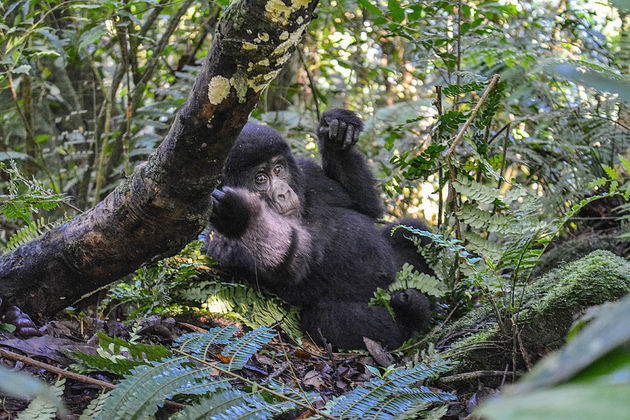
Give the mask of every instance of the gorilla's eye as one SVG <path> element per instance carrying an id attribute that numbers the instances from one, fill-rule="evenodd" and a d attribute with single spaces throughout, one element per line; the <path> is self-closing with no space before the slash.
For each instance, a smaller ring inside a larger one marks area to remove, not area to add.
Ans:
<path id="1" fill-rule="evenodd" d="M 282 172 L 283 168 L 281 165 L 276 165 L 273 169 L 273 173 L 276 175 L 280 174 Z"/>
<path id="2" fill-rule="evenodd" d="M 255 182 L 258 184 L 262 184 L 266 182 L 267 180 L 267 176 L 263 173 L 258 173 L 257 175 L 256 173 Z"/>

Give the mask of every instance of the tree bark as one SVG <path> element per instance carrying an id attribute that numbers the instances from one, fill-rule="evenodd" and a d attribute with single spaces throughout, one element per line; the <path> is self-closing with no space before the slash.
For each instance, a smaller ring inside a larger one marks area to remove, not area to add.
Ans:
<path id="1" fill-rule="evenodd" d="M 19 306 L 31 315 L 48 316 L 69 305 L 85 294 L 124 276 L 145 263 L 175 254 L 204 228 L 209 207 L 209 193 L 216 185 L 226 156 L 259 98 L 261 90 L 273 80 L 297 45 L 313 15 L 317 0 L 291 0 L 288 6 L 281 0 L 234 0 L 226 10 L 219 24 L 218 34 L 193 87 L 163 142 L 148 160 L 101 202 L 85 213 L 0 258 L 0 297 Z"/>

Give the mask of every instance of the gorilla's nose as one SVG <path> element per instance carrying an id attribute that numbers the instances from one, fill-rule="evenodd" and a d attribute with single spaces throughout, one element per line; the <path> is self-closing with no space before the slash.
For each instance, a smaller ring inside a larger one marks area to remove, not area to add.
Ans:
<path id="1" fill-rule="evenodd" d="M 277 191 L 276 192 L 275 197 L 275 201 L 278 202 L 284 202 L 288 200 L 289 196 L 289 190 L 285 188 L 286 189 L 281 189 Z"/>

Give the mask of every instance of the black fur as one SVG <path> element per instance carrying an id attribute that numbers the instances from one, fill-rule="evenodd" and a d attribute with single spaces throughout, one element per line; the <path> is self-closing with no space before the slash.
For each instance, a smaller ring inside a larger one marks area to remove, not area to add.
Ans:
<path id="1" fill-rule="evenodd" d="M 380 342 L 391 349 L 398 347 L 414 330 L 425 325 L 429 318 L 427 298 L 418 292 L 396 298 L 396 311 L 402 322 L 396 322 L 383 307 L 369 307 L 368 303 L 377 287 L 386 288 L 395 278 L 401 259 L 412 258 L 410 262 L 422 270 L 428 269 L 421 257 L 401 252 L 400 259 L 395 253 L 414 246 L 407 239 L 388 237 L 390 226 L 381 231 L 373 224 L 382 213 L 381 201 L 372 175 L 362 154 L 354 147 L 364 123 L 352 112 L 342 109 L 328 109 L 324 113 L 317 131 L 323 167 L 308 159 L 294 159 L 287 144 L 276 131 L 268 127 L 251 124 L 245 126 L 227 160 L 224 172 L 224 190 L 213 193 L 214 208 L 211 220 L 214 230 L 206 252 L 218 260 L 221 265 L 247 274 L 251 281 L 278 295 L 291 304 L 301 307 L 303 327 L 318 342 L 328 342 L 341 349 L 364 348 L 363 336 Z M 277 202 L 285 198 L 290 203 L 285 206 Z"/>

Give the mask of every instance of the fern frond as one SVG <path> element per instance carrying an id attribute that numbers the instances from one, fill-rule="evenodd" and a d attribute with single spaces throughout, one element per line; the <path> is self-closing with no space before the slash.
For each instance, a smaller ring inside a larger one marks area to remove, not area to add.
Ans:
<path id="1" fill-rule="evenodd" d="M 99 355 L 86 354 L 76 351 L 66 353 L 77 362 L 76 368 L 84 372 L 95 371 L 106 371 L 121 376 L 128 374 L 133 368 L 142 364 L 146 364 L 150 361 L 158 361 L 165 357 L 170 356 L 170 351 L 164 347 L 159 345 L 147 345 L 139 343 L 131 343 L 118 337 L 110 337 L 101 332 L 98 332 L 99 342 Z"/>
<path id="2" fill-rule="evenodd" d="M 504 253 L 503 247 L 498 243 L 494 241 L 489 241 L 472 231 L 468 231 L 464 233 L 464 238 L 467 242 L 467 245 L 469 249 L 482 256 L 486 259 L 492 261 L 497 261 Z"/>
<path id="3" fill-rule="evenodd" d="M 213 394 L 208 398 L 201 400 L 198 404 L 188 407 L 181 413 L 181 417 L 186 420 L 201 419 L 206 419 L 210 418 L 219 420 L 252 419 L 266 419 L 274 417 L 287 411 L 296 409 L 295 405 L 287 401 L 272 403 L 267 402 L 260 394 L 260 392 L 254 392 L 248 393 L 232 389 Z"/>
<path id="4" fill-rule="evenodd" d="M 82 412 L 78 420 L 93 420 L 99 418 L 101 411 L 103 410 L 105 401 L 108 395 L 107 393 L 101 393 L 98 397 L 93 399 L 83 412 Z"/>
<path id="5" fill-rule="evenodd" d="M 250 331 L 229 344 L 223 350 L 222 355 L 230 358 L 230 362 L 226 365 L 229 370 L 239 370 L 243 368 L 252 355 L 262 348 L 263 345 L 271 341 L 275 335 L 272 329 L 261 327 L 254 330 Z"/>
<path id="6" fill-rule="evenodd" d="M 146 363 L 131 360 L 124 358 L 107 358 L 100 355 L 87 354 L 77 351 L 65 353 L 73 359 L 75 363 L 72 366 L 73 370 L 81 372 L 89 372 L 98 371 L 109 372 L 119 376 L 123 376 L 129 373 L 135 367 Z"/>
<path id="7" fill-rule="evenodd" d="M 117 354 L 124 350 L 133 360 L 140 361 L 158 361 L 165 357 L 169 356 L 171 353 L 166 347 L 159 345 L 148 345 L 140 343 L 132 343 L 118 337 L 110 337 L 102 332 L 98 332 L 99 344 L 100 348 L 111 348 L 114 354 Z"/>
<path id="8" fill-rule="evenodd" d="M 236 325 L 230 325 L 222 328 L 220 327 L 211 328 L 207 333 L 191 333 L 185 334 L 177 338 L 175 342 L 179 347 L 180 351 L 205 360 L 207 352 L 209 346 L 214 345 L 226 345 L 230 343 L 230 340 L 239 329 Z"/>
<path id="9" fill-rule="evenodd" d="M 100 416 L 109 419 L 137 419 L 152 416 L 157 410 L 157 404 L 164 399 L 172 397 L 180 387 L 192 380 L 201 370 L 212 371 L 210 367 L 196 369 L 189 366 L 187 357 L 178 357 L 165 360 L 159 363 L 153 361 L 151 365 L 142 365 L 135 368 L 127 378 L 119 383 L 116 389 L 109 393 Z"/>
<path id="10" fill-rule="evenodd" d="M 485 89 L 488 83 L 474 81 L 467 84 L 461 85 L 453 84 L 446 87 L 442 89 L 442 94 L 447 97 L 455 97 L 467 93 L 475 91 L 481 91 Z"/>
<path id="11" fill-rule="evenodd" d="M 43 218 L 38 218 L 21 228 L 9 238 L 5 247 L 5 251 L 11 251 L 16 249 L 20 246 L 25 244 L 34 238 L 40 235 L 46 231 L 50 230 L 57 224 L 49 223 Z"/>
<path id="12" fill-rule="evenodd" d="M 442 394 L 435 393 L 425 386 L 421 386 L 416 389 L 404 388 L 398 394 L 394 395 L 383 402 L 377 409 L 362 418 L 378 420 L 390 418 L 392 419 L 399 418 L 406 419 L 416 417 L 409 414 L 412 409 L 416 414 L 426 409 L 433 402 L 444 402 L 445 400 Z"/>
<path id="13" fill-rule="evenodd" d="M 498 268 L 503 269 L 508 269 L 522 271 L 526 272 L 532 269 L 538 262 L 544 250 L 544 247 L 532 248 L 535 244 L 532 240 L 532 238 L 526 238 L 526 237 L 510 245 L 502 256 Z"/>
<path id="14" fill-rule="evenodd" d="M 368 382 L 362 387 L 358 387 L 343 397 L 336 401 L 331 410 L 332 414 L 341 418 L 352 417 L 360 418 L 372 416 L 376 413 L 380 413 L 378 418 L 390 418 L 395 413 L 388 413 L 381 410 L 381 406 L 388 401 L 392 401 L 400 394 L 401 390 L 408 391 L 412 385 L 419 381 L 434 377 L 451 369 L 449 362 L 439 362 L 432 366 L 420 365 L 410 368 L 400 368 L 393 371 L 385 378 L 376 378 Z M 421 404 L 427 402 L 445 402 L 455 398 L 452 394 L 439 391 L 432 391 L 425 387 L 420 387 L 417 392 L 406 392 L 406 397 L 412 398 L 415 404 Z"/>
<path id="15" fill-rule="evenodd" d="M 302 334 L 299 323 L 299 309 L 291 307 L 279 299 L 262 295 L 252 287 L 244 284 L 221 282 L 202 282 L 196 287 L 186 291 L 181 295 L 185 299 L 203 302 L 201 306 L 212 313 L 219 313 L 224 316 L 236 319 L 253 329 L 263 326 L 278 326 L 296 342 L 301 342 Z"/>
<path id="16" fill-rule="evenodd" d="M 17 419 L 36 420 L 47 420 L 55 418 L 58 413 L 58 409 L 60 405 L 61 398 L 65 387 L 65 378 L 58 379 L 53 386 L 49 387 L 49 391 L 48 395 L 42 394 L 38 395 L 30 402 L 29 406 L 18 415 Z"/>
<path id="17" fill-rule="evenodd" d="M 483 229 L 493 232 L 505 234 L 513 232 L 516 225 L 514 218 L 508 215 L 498 214 L 491 214 L 490 212 L 479 209 L 476 205 L 468 203 L 463 203 L 457 214 L 461 221 L 476 229 L 482 230 Z"/>
<path id="18" fill-rule="evenodd" d="M 503 195 L 499 189 L 482 184 L 470 179 L 460 177 L 453 185 L 457 192 L 465 196 L 470 200 L 474 200 L 481 204 L 493 204 L 497 200 L 501 200 Z"/>
<path id="19" fill-rule="evenodd" d="M 427 294 L 437 297 L 442 297 L 448 292 L 448 288 L 445 284 L 435 277 L 427 274 L 416 271 L 412 265 L 405 263 L 400 271 L 396 275 L 396 280 L 388 286 L 388 291 L 393 292 L 410 288 L 417 289 Z"/>

